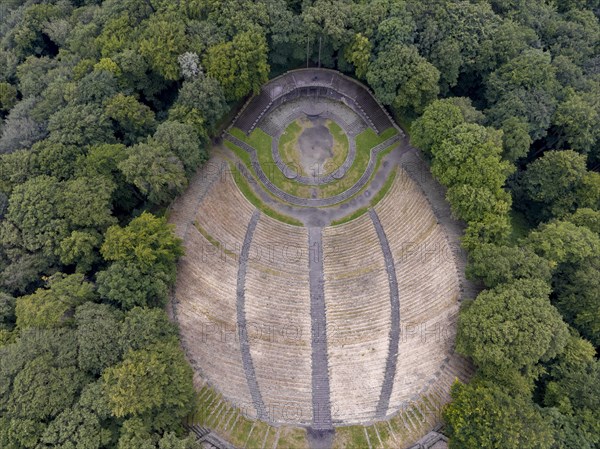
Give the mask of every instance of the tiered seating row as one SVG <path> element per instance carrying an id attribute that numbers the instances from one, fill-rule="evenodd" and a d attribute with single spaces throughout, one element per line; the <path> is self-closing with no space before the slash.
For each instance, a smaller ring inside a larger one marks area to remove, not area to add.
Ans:
<path id="1" fill-rule="evenodd" d="M 443 231 L 437 222 L 418 186 L 402 171 L 387 195 L 375 208 L 386 231 L 395 262 L 400 294 L 401 337 L 399 346 L 397 370 L 388 413 L 391 413 L 425 387 L 452 352 L 455 328 L 455 318 L 458 308 L 459 285 L 454 259 Z"/>
<path id="2" fill-rule="evenodd" d="M 232 254 L 239 256 L 250 218 L 255 209 L 239 190 L 229 170 L 223 172 L 218 180 L 214 182 L 210 194 L 205 197 L 196 213 L 195 221 L 200 228 L 216 241 L 220 247 L 220 251 L 214 251 L 214 254 Z M 205 252 L 210 253 L 210 247 Z"/>
<path id="3" fill-rule="evenodd" d="M 246 303 L 245 307 L 249 336 L 250 349 L 263 401 L 272 421 L 278 423 L 296 423 L 310 424 L 312 419 L 311 396 L 311 336 L 310 303 L 308 271 L 307 236 L 306 228 L 290 226 L 263 215 L 258 222 L 251 245 L 245 289 Z"/>
<path id="4" fill-rule="evenodd" d="M 230 174 L 224 172 L 219 180 L 215 181 L 204 197 L 196 214 L 196 221 L 204 234 L 195 229 L 190 229 L 184 242 L 185 255 L 180 262 L 176 288 L 176 312 L 184 348 L 193 365 L 230 400 L 242 407 L 252 403 L 242 363 L 237 322 L 236 279 L 238 271 L 238 257 L 247 227 L 254 209 L 237 188 Z"/>
<path id="5" fill-rule="evenodd" d="M 184 239 L 186 234 L 195 218 L 197 207 L 200 202 L 212 187 L 212 184 L 219 181 L 223 173 L 229 166 L 226 161 L 218 157 L 213 157 L 210 162 L 206 164 L 196 172 L 190 182 L 189 187 L 185 194 L 180 196 L 173 202 L 169 208 L 169 221 L 175 225 L 175 232 L 178 237 Z"/>
<path id="6" fill-rule="evenodd" d="M 254 129 L 265 115 L 274 107 L 299 96 L 316 96 L 332 98 L 346 103 L 366 120 L 365 121 L 379 133 L 393 125 L 389 116 L 365 86 L 337 72 L 325 69 L 316 69 L 312 68 L 292 71 L 274 79 L 263 87 L 258 95 L 254 96 L 246 105 L 235 121 L 235 126 L 241 129 L 248 134 Z"/>
<path id="7" fill-rule="evenodd" d="M 242 363 L 237 325 L 236 304 L 236 284 L 231 282 L 223 282 L 223 279 L 235 279 L 237 275 L 237 263 L 231 258 L 212 257 L 209 265 L 201 262 L 201 252 L 210 244 L 199 232 L 189 232 L 185 243 L 186 255 L 180 262 L 176 294 L 176 312 L 181 334 L 182 343 L 193 366 L 200 371 L 210 382 L 214 383 L 225 396 L 242 407 L 241 403 L 252 404 Z"/>
<path id="8" fill-rule="evenodd" d="M 381 391 L 387 357 L 390 327 L 390 295 L 384 258 L 376 232 L 368 215 L 364 215 L 358 219 L 339 226 L 324 228 L 325 292 L 327 315 L 327 332 L 332 410 L 333 419 L 347 423 L 354 423 L 368 421 L 374 418 Z"/>

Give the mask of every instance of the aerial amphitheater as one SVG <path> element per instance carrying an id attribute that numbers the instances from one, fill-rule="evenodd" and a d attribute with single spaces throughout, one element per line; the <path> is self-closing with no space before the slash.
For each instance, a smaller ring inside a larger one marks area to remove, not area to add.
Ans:
<path id="1" fill-rule="evenodd" d="M 364 85 L 333 70 L 313 68 L 290 71 L 270 81 L 245 104 L 212 150 L 210 161 L 197 173 L 186 193 L 174 203 L 169 216 L 185 246 L 170 310 L 179 325 L 183 347 L 194 369 L 200 407 L 187 424 L 201 436 L 210 433 L 224 446 L 244 448 L 445 448 L 445 438 L 439 432 L 442 408 L 450 399 L 450 389 L 455 379 L 466 381 L 474 371 L 468 362 L 453 351 L 460 300 L 474 296 L 475 287 L 464 278 L 465 256 L 458 244 L 462 226 L 452 218 L 441 187 L 433 179 L 425 163 L 397 125 Z"/>

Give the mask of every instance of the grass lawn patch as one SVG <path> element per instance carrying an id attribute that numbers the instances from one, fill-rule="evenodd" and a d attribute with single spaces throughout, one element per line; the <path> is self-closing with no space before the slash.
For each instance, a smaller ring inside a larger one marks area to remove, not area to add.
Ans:
<path id="1" fill-rule="evenodd" d="M 279 139 L 278 146 L 279 151 L 282 161 L 286 164 L 296 168 L 297 170 L 301 170 L 301 166 L 300 155 L 296 147 L 298 139 L 304 129 L 296 120 L 289 125 Z"/>
<path id="2" fill-rule="evenodd" d="M 274 185 L 292 195 L 303 198 L 310 198 L 312 195 L 312 188 L 286 178 L 276 165 L 272 157 L 271 148 L 272 138 L 259 128 L 255 129 L 248 137 L 239 128 L 231 128 L 230 133 L 251 146 L 256 150 L 259 164 L 267 177 Z"/>
<path id="3" fill-rule="evenodd" d="M 333 449 L 363 449 L 369 447 L 366 437 L 365 431 L 365 427 L 358 425 L 355 426 L 337 427 L 333 445 Z"/>
<path id="4" fill-rule="evenodd" d="M 372 148 L 388 139 L 398 133 L 394 127 L 390 127 L 384 131 L 379 135 L 372 129 L 368 128 L 356 136 L 356 143 L 357 153 L 360 152 L 368 151 Z"/>

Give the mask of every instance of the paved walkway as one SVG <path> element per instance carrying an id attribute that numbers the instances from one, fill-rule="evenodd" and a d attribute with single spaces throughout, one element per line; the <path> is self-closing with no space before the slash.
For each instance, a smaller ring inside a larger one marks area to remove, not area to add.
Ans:
<path id="1" fill-rule="evenodd" d="M 374 209 L 369 209 L 369 214 L 376 231 L 380 244 L 384 258 L 388 279 L 390 294 L 390 313 L 391 317 L 390 324 L 388 353 L 386 361 L 386 366 L 379 400 L 376 410 L 376 419 L 384 419 L 387 413 L 394 382 L 397 364 L 400 330 L 400 307 L 398 283 L 396 276 L 396 268 L 393 256 L 388 240 L 378 216 Z"/>
<path id="2" fill-rule="evenodd" d="M 326 325 L 326 312 L 324 292 L 323 256 L 322 233 L 322 227 L 309 227 L 308 232 L 310 297 L 311 304 L 310 311 L 311 316 L 312 354 L 312 400 L 313 416 L 312 429 L 316 431 L 325 431 L 333 429 L 331 411 Z"/>
<path id="3" fill-rule="evenodd" d="M 240 345 L 243 367 L 253 403 L 257 413 L 257 418 L 263 420 L 267 420 L 267 415 L 258 384 L 250 350 L 246 321 L 245 304 L 245 284 L 250 247 L 254 233 L 260 214 L 259 210 L 255 210 L 248 225 L 245 236 L 239 259 L 239 265 L 237 277 L 237 324 L 239 332 Z"/>

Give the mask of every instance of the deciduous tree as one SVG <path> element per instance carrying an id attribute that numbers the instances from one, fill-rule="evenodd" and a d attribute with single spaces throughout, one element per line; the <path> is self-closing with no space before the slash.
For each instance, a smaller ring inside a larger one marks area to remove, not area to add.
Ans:
<path id="1" fill-rule="evenodd" d="M 154 429 L 163 429 L 171 427 L 188 413 L 191 409 L 193 398 L 192 371 L 175 339 L 165 343 L 160 343 L 145 349 L 130 352 L 121 363 L 105 370 L 102 376 L 105 390 L 112 413 L 117 417 L 139 417 L 149 419 Z"/>
<path id="2" fill-rule="evenodd" d="M 418 53 L 415 47 L 397 44 L 388 49 L 381 51 L 369 67 L 366 78 L 379 100 L 400 110 L 411 110 L 419 113 L 423 111 L 426 106 L 436 98 L 439 92 L 439 71 L 422 57 Z"/>
<path id="3" fill-rule="evenodd" d="M 450 447 L 458 449 L 484 448 L 497 449 L 551 449 L 553 443 L 552 430 L 549 424 L 543 418 L 538 408 L 525 397 L 521 396 L 512 396 L 496 385 L 490 382 L 476 380 L 467 385 L 457 383 L 453 385 L 451 393 L 453 400 L 445 409 L 443 415 L 445 420 L 448 424 L 448 430 L 451 441 Z"/>
<path id="4" fill-rule="evenodd" d="M 233 40 L 210 47 L 207 52 L 204 62 L 208 75 L 217 80 L 222 85 L 227 100 L 238 100 L 251 93 L 257 93 L 262 85 L 267 81 L 269 69 L 267 61 L 267 45 L 263 30 L 254 29 L 239 33 L 234 36 Z"/>
<path id="5" fill-rule="evenodd" d="M 567 336 L 567 327 L 557 310 L 552 306 L 549 299 L 550 287 L 543 281 L 532 279 L 522 279 L 505 284 L 500 284 L 493 289 L 484 291 L 462 311 L 459 320 L 457 342 L 457 351 L 472 358 L 477 365 L 486 373 L 505 372 L 509 370 L 520 370 L 529 368 L 542 361 L 547 361 L 561 352 L 566 344 Z"/>
<path id="6" fill-rule="evenodd" d="M 187 182 L 183 165 L 179 158 L 164 146 L 154 143 L 140 143 L 130 148 L 127 159 L 119 163 L 119 167 L 128 182 L 136 186 L 147 198 L 151 202 L 155 204 L 165 204 L 186 188 Z"/>

